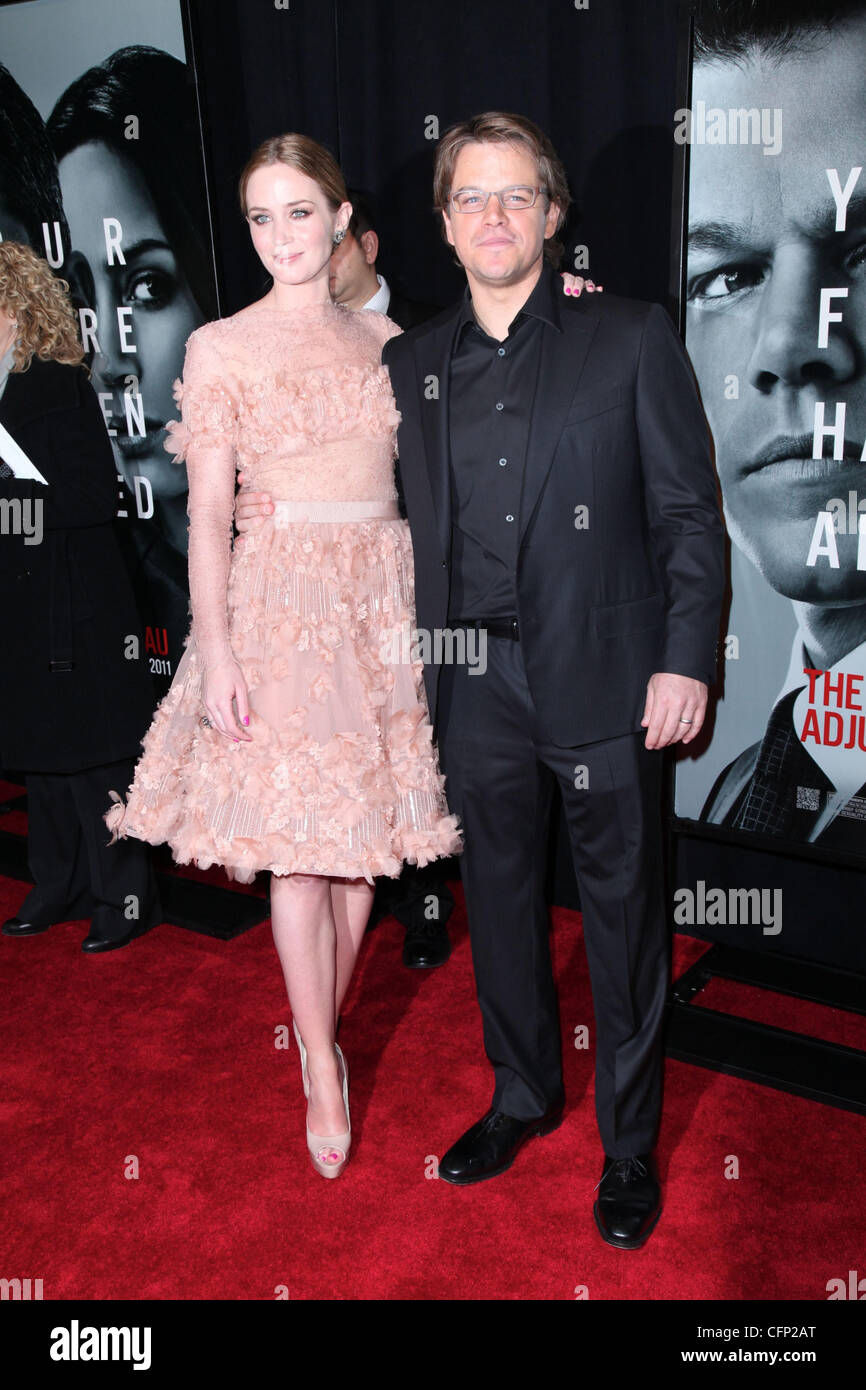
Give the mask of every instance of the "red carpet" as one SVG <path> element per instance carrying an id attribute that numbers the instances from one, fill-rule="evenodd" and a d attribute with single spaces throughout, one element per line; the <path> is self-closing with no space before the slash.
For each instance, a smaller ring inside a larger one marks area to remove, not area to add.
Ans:
<path id="1" fill-rule="evenodd" d="M 568 1106 L 561 1130 L 527 1145 L 508 1174 L 465 1190 L 428 1177 L 433 1161 L 487 1107 L 492 1087 L 482 1050 L 465 924 L 459 905 L 452 923 L 453 959 L 436 972 L 409 972 L 400 965 L 401 930 L 389 919 L 368 936 L 340 1032 L 351 1076 L 353 1154 L 344 1176 L 329 1184 L 315 1174 L 305 1153 L 299 1059 L 273 1042 L 290 1017 L 267 923 L 226 945 L 164 924 L 124 950 L 91 959 L 79 951 L 87 923 L 63 925 L 30 940 L 0 939 L 3 969 L 4 1143 L 3 1277 L 42 1278 L 45 1299 L 272 1299 L 283 1284 L 292 1299 L 571 1300 L 582 1285 L 591 1299 L 826 1299 L 826 1281 L 864 1268 L 866 1213 L 854 1194 L 863 1175 L 866 1119 L 688 1065 L 669 1061 L 659 1156 L 666 1208 L 646 1249 L 628 1254 L 603 1245 L 590 1211 L 601 1160 L 592 1099 L 592 1054 L 567 1045 L 578 1024 L 593 1024 L 579 914 L 556 910 L 553 946 L 561 999 Z M 866 1022 L 751 992 L 753 1015 L 866 1047 Z M 15 913 L 28 885 L 0 879 L 1 917 Z M 677 971 L 706 949 L 704 943 L 677 938 Z M 729 1154 L 739 1158 L 739 1179 L 724 1177 Z"/>

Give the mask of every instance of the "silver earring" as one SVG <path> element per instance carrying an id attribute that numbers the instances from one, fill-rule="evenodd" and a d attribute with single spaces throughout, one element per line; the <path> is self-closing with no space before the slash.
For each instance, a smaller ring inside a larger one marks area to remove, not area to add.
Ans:
<path id="1" fill-rule="evenodd" d="M 336 246 L 342 242 L 346 234 L 345 229 L 340 229 L 334 234 L 333 243 Z"/>

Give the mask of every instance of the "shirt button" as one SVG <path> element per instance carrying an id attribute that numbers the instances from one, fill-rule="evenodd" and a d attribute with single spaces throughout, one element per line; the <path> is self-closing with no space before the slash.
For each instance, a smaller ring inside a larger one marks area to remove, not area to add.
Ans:
<path id="1" fill-rule="evenodd" d="M 498 350 L 498 354 L 501 358 L 502 357 L 506 355 L 506 350 L 502 347 L 501 346 Z"/>
<path id="2" fill-rule="evenodd" d="M 495 407 L 498 411 L 502 411 L 504 409 L 504 405 L 502 402 L 498 402 Z"/>
<path id="3" fill-rule="evenodd" d="M 513 522 L 514 518 L 512 514 L 507 514 L 505 518 L 507 522 Z"/>
<path id="4" fill-rule="evenodd" d="M 503 457 L 499 459 L 499 466 L 504 467 L 507 463 L 507 459 Z"/>

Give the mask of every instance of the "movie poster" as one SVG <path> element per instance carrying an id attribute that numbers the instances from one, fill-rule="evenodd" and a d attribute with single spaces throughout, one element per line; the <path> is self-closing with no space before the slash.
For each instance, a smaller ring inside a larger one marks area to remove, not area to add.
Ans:
<path id="1" fill-rule="evenodd" d="M 841 7 L 846 17 L 826 22 L 820 5 L 757 3 L 707 5 L 694 30 L 691 106 L 675 115 L 675 139 L 689 148 L 685 332 L 713 437 L 731 550 L 732 599 L 724 643 L 724 689 L 707 736 L 695 754 L 677 761 L 675 814 L 779 842 L 811 843 L 852 858 L 866 855 L 866 156 L 866 7 Z"/>
<path id="2" fill-rule="evenodd" d="M 133 579 L 155 691 L 161 698 L 171 682 L 189 628 L 187 480 L 185 465 L 175 463 L 163 447 L 166 422 L 179 416 L 172 385 L 182 372 L 186 340 L 196 327 L 219 316 L 193 73 L 187 64 L 180 0 L 33 0 L 0 9 L 0 236 L 31 243 L 70 284 L 80 319 L 82 339 L 117 461 L 119 534 Z"/>

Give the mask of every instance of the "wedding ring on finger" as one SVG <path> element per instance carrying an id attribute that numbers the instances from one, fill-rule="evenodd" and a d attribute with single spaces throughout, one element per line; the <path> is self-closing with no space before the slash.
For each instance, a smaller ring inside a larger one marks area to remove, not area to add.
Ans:
<path id="1" fill-rule="evenodd" d="M 207 716 L 200 717 L 200 723 L 201 727 L 206 728 L 212 727 L 211 722 Z"/>
<path id="2" fill-rule="evenodd" d="M 690 719 L 685 719 L 681 717 L 679 722 L 690 725 L 694 722 Z"/>

